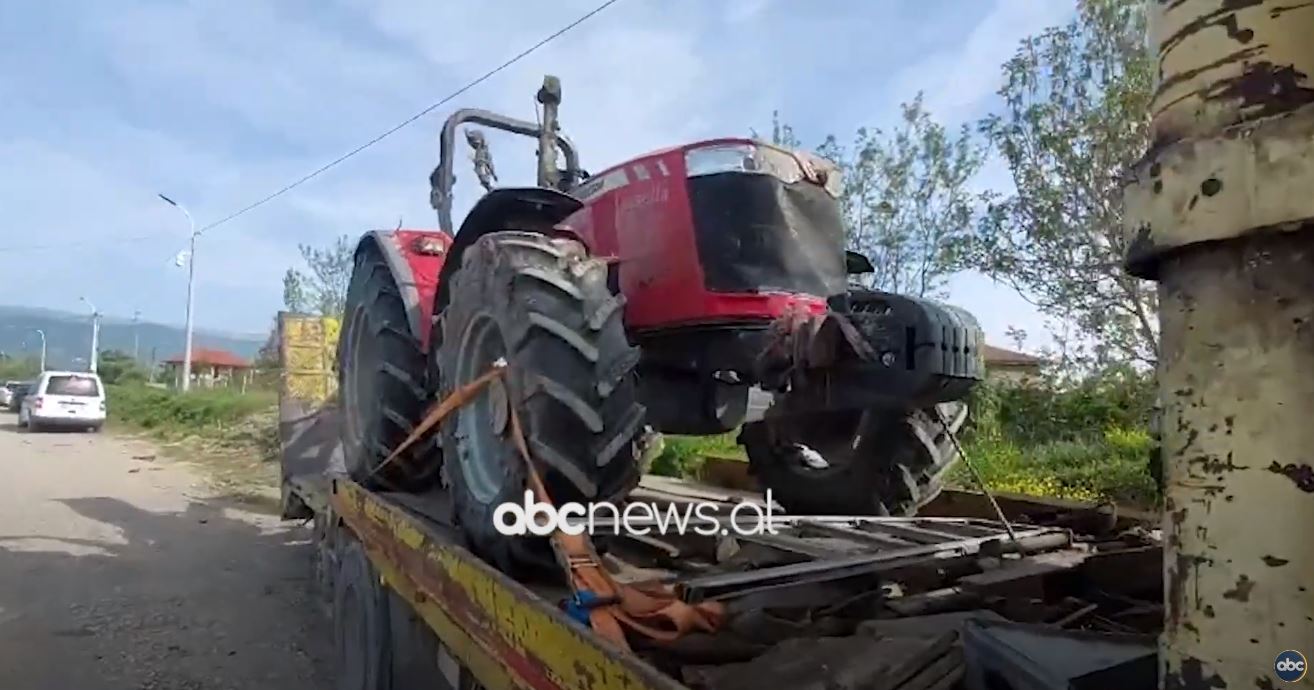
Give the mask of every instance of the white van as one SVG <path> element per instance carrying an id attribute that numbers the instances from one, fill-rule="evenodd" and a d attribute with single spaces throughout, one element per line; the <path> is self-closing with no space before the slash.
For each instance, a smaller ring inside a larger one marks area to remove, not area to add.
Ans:
<path id="1" fill-rule="evenodd" d="M 97 374 L 84 372 L 47 371 L 40 374 L 20 406 L 18 424 L 32 432 L 54 427 L 81 428 L 99 431 L 103 425 L 106 415 L 105 389 Z"/>

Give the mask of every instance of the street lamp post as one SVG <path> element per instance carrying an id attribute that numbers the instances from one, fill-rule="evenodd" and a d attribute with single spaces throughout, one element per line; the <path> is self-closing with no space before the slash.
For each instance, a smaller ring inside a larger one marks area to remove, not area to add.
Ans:
<path id="1" fill-rule="evenodd" d="M 98 360 L 100 313 L 92 303 L 83 296 L 79 299 L 88 306 L 92 311 L 92 331 L 91 348 L 88 369 L 92 373 L 97 373 Z"/>
<path id="2" fill-rule="evenodd" d="M 181 387 L 184 392 L 189 391 L 191 374 L 193 331 L 194 292 L 195 258 L 196 240 L 198 235 L 194 220 L 185 207 L 163 194 L 158 194 L 160 198 L 181 211 L 189 221 L 190 231 L 188 258 L 188 274 L 186 316 L 185 323 L 185 345 Z"/>
<path id="3" fill-rule="evenodd" d="M 46 336 L 42 329 L 32 329 L 41 336 L 40 371 L 44 372 L 46 368 L 46 357 L 47 353 Z"/>
<path id="4" fill-rule="evenodd" d="M 134 335 L 133 360 L 135 364 L 139 361 L 139 336 L 140 326 L 139 321 L 141 312 L 139 310 L 134 311 L 133 320 L 133 333 Z"/>

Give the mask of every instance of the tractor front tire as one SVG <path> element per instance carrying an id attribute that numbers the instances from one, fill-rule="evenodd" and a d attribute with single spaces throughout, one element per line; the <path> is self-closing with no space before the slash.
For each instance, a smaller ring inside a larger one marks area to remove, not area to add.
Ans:
<path id="1" fill-rule="evenodd" d="M 369 488 L 413 492 L 423 491 L 435 483 L 441 467 L 441 457 L 433 443 L 420 443 L 384 467 L 383 462 L 414 428 L 428 399 L 424 386 L 425 358 L 408 325 L 405 305 L 389 267 L 378 250 L 368 246 L 358 254 L 346 300 L 345 319 L 339 341 L 339 388 L 343 413 L 341 436 L 346 471 L 353 480 Z"/>
<path id="2" fill-rule="evenodd" d="M 750 460 L 750 471 L 787 513 L 799 515 L 846 515 L 911 516 L 941 493 L 944 475 L 960 458 L 949 432 L 956 433 L 966 420 L 967 409 L 964 403 L 940 403 L 939 410 L 950 423 L 947 431 L 935 408 L 904 413 L 892 410 L 860 410 L 818 413 L 766 419 L 744 425 L 739 438 Z M 826 467 L 808 463 L 801 445 L 823 457 Z"/>
<path id="3" fill-rule="evenodd" d="M 634 371 L 639 352 L 628 343 L 623 324 L 623 299 L 607 290 L 607 264 L 589 256 L 579 242 L 525 232 L 504 231 L 487 234 L 465 251 L 461 268 L 453 276 L 449 303 L 442 312 L 439 358 L 440 398 L 479 377 L 501 359 L 509 365 L 508 374 L 443 424 L 446 471 L 456 517 L 473 550 L 507 573 L 529 573 L 554 568 L 549 543 L 542 537 L 502 535 L 494 524 L 494 510 L 503 503 L 524 504 L 527 472 L 510 439 L 510 409 L 515 409 L 531 453 L 553 502 L 620 501 L 638 482 L 637 438 L 642 430 L 646 410 L 638 403 Z"/>

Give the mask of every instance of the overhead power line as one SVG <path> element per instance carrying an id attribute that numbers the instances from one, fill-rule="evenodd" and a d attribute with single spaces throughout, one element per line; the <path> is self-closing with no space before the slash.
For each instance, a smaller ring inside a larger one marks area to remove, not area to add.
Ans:
<path id="1" fill-rule="evenodd" d="M 277 198 L 351 158 L 444 105 L 499 73 L 608 8 L 620 0 L 608 0 L 549 35 L 441 99 L 357 147 L 272 193 L 212 223 L 203 226 L 198 232 L 202 233 L 222 225 Z"/>
<path id="2" fill-rule="evenodd" d="M 230 222 L 239 217 L 274 200 L 348 160 L 441 107 L 508 68 L 617 3 L 620 0 L 607 0 L 550 34 L 442 98 L 367 141 L 273 192 L 200 228 L 197 232 L 201 234 Z M 55 244 L 0 247 L 0 252 L 32 251 L 50 249 L 63 249 L 100 242 L 93 240 Z M 152 234 L 133 237 L 115 239 L 115 243 L 127 243 L 150 239 Z"/>

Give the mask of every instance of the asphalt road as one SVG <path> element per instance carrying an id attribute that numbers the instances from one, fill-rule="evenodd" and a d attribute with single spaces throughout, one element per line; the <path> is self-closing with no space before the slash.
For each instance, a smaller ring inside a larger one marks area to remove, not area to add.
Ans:
<path id="1" fill-rule="evenodd" d="M 14 414 L 0 412 L 0 686 L 8 690 L 136 690 L 303 689 L 331 687 L 331 630 L 311 586 L 310 548 L 304 528 L 286 526 L 272 516 L 253 513 L 219 497 L 206 495 L 203 483 L 188 465 L 167 461 L 142 442 L 84 433 L 29 434 L 17 429 Z"/>

